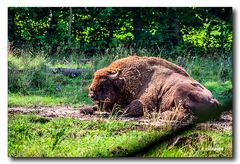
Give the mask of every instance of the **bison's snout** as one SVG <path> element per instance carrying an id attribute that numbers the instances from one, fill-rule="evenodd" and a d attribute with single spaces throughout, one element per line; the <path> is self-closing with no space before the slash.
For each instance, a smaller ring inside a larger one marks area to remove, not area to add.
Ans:
<path id="1" fill-rule="evenodd" d="M 89 91 L 89 92 L 88 96 L 93 100 L 94 100 L 98 97 L 96 95 L 93 91 Z"/>

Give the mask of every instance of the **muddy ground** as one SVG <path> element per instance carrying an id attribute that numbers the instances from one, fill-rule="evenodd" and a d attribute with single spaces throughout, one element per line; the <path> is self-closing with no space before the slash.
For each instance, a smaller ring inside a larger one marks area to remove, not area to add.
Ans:
<path id="1" fill-rule="evenodd" d="M 138 118 L 134 118 L 120 117 L 110 116 L 107 114 L 103 112 L 97 112 L 94 114 L 85 114 L 81 113 L 79 109 L 74 108 L 67 106 L 56 106 L 54 107 L 39 107 L 35 108 L 17 107 L 13 107 L 8 109 L 8 113 L 10 114 L 21 113 L 26 114 L 30 113 L 34 113 L 38 115 L 46 117 L 47 119 L 51 119 L 59 117 L 70 118 L 76 118 L 82 120 L 106 120 L 110 118 L 116 120 L 129 121 L 133 121 L 143 125 L 145 124 L 153 125 L 153 121 L 155 125 L 160 123 L 165 124 L 164 120 L 157 121 L 155 120 L 150 120 L 143 117 Z M 216 120 L 198 124 L 196 128 L 200 129 L 213 130 L 232 130 L 232 111 L 223 112 L 220 118 Z"/>

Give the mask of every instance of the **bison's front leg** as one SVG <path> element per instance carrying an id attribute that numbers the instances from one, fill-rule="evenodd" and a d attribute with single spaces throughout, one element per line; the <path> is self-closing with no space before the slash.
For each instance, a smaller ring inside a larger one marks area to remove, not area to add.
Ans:
<path id="1" fill-rule="evenodd" d="M 79 112 L 83 114 L 94 114 L 95 112 L 96 111 L 97 111 L 98 106 L 96 105 L 92 106 L 84 106 L 79 109 Z"/>
<path id="2" fill-rule="evenodd" d="M 143 108 L 143 104 L 138 100 L 133 100 L 125 109 L 123 113 L 123 116 L 128 117 L 140 117 L 144 115 Z"/>

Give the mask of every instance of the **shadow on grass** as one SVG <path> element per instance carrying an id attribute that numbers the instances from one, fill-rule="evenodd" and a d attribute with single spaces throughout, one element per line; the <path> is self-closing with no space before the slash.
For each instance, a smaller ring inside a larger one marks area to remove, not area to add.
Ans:
<path id="1" fill-rule="evenodd" d="M 136 150 L 128 154 L 127 157 L 133 157 L 140 156 L 148 152 L 153 149 L 160 144 L 164 142 L 169 141 L 169 139 L 173 138 L 179 135 L 180 135 L 185 132 L 193 129 L 195 126 L 194 124 L 191 124 L 187 125 L 176 130 L 163 136 L 159 138 L 147 145 L 146 146 L 146 147 L 140 149 L 136 149 Z"/>

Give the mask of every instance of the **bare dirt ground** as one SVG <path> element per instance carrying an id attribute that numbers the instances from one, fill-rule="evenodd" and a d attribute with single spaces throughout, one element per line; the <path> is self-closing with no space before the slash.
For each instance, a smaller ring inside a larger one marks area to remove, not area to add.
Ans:
<path id="1" fill-rule="evenodd" d="M 96 112 L 96 114 L 84 114 L 80 112 L 79 107 L 78 109 L 67 106 L 61 106 L 49 107 L 47 106 L 45 107 L 30 108 L 24 107 L 13 107 L 8 109 L 8 113 L 11 114 L 20 113 L 25 114 L 34 113 L 38 115 L 43 116 L 49 119 L 57 118 L 61 117 L 68 118 L 76 118 L 82 120 L 106 120 L 110 118 L 116 120 L 129 121 L 133 121 L 143 125 L 149 124 L 152 125 L 152 121 L 156 122 L 157 121 L 147 119 L 143 117 L 137 118 L 118 117 L 110 116 L 107 114 L 103 112 Z M 232 130 L 232 111 L 223 112 L 220 118 L 216 120 L 198 124 L 196 128 L 200 129 L 213 130 Z"/>

